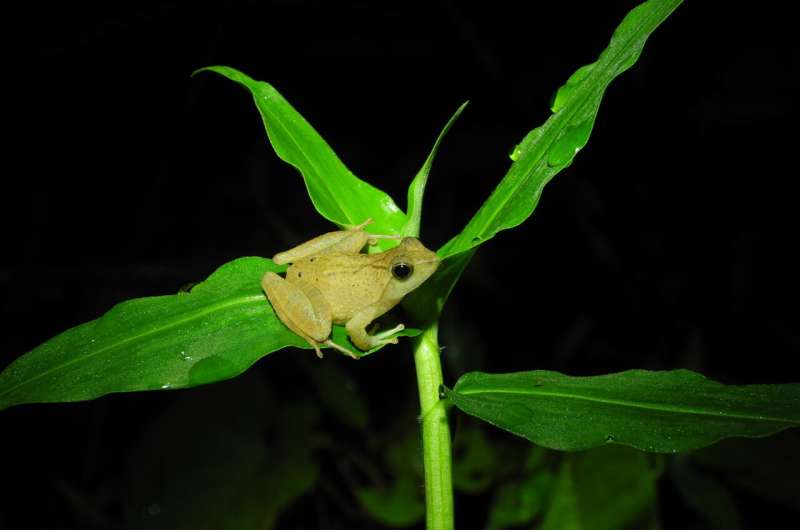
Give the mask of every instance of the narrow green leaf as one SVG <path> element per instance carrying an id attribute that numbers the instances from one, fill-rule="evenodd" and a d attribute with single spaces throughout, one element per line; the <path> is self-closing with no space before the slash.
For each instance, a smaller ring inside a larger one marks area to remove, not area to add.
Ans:
<path id="1" fill-rule="evenodd" d="M 616 443 L 654 452 L 674 452 L 703 447 L 725 438 L 736 436 L 755 437 L 766 436 L 800 424 L 800 384 L 728 386 L 707 379 L 700 374 L 686 370 L 655 372 L 643 370 L 631 370 L 615 374 L 589 377 L 572 377 L 555 372 L 537 371 L 502 374 L 468 373 L 460 378 L 453 390 L 445 389 L 448 399 L 463 411 L 545 447 L 562 450 L 578 450 Z"/>
<path id="2" fill-rule="evenodd" d="M 537 204 L 544 186 L 560 171 L 570 165 L 577 152 L 584 147 L 591 132 L 604 93 L 611 81 L 632 66 L 639 56 L 648 37 L 683 0 L 649 0 L 630 11 L 614 32 L 609 44 L 595 63 L 581 67 L 558 91 L 552 109 L 554 113 L 543 125 L 531 131 L 515 149 L 512 155 L 514 162 L 507 174 L 462 232 L 446 244 L 440 251 L 441 257 L 448 257 L 467 250 L 491 238 L 499 231 L 517 226 L 530 216 Z"/>
<path id="3" fill-rule="evenodd" d="M 557 92 L 552 109 L 554 113 L 543 125 L 529 132 L 511 154 L 513 162 L 509 171 L 463 230 L 437 251 L 443 262 L 436 274 L 413 294 L 406 307 L 420 316 L 431 318 L 424 302 L 435 301 L 439 311 L 472 256 L 466 253 L 492 238 L 499 231 L 515 227 L 525 221 L 534 211 L 545 185 L 559 172 L 570 165 L 575 155 L 587 143 L 604 93 L 611 81 L 632 66 L 638 58 L 649 35 L 666 19 L 683 0 L 651 0 L 632 9 L 615 30 L 608 46 L 594 63 L 579 68 Z"/>
<path id="4" fill-rule="evenodd" d="M 293 166 L 301 173 L 314 206 L 321 215 L 341 227 L 356 225 L 371 217 L 374 221 L 368 228 L 371 232 L 381 234 L 400 234 L 407 217 L 396 205 L 389 195 L 355 176 L 342 162 L 326 142 L 301 115 L 283 97 L 270 83 L 254 80 L 242 72 L 226 66 L 211 66 L 199 69 L 195 73 L 208 71 L 216 73 L 238 83 L 249 90 L 260 113 L 270 142 L 276 153 L 281 159 Z"/>
<path id="5" fill-rule="evenodd" d="M 407 221 L 402 233 L 405 236 L 419 237 L 420 232 L 422 203 L 425 189 L 432 164 L 441 142 L 444 137 L 468 104 L 468 100 L 460 106 L 448 121 L 438 136 L 430 153 L 409 187 L 407 197 Z"/>
<path id="6" fill-rule="evenodd" d="M 0 374 L 0 410 L 16 404 L 42 402 L 77 401 L 91 399 L 113 392 L 183 388 L 224 380 L 240 374 L 265 355 L 288 346 L 310 349 L 309 345 L 281 323 L 261 290 L 260 281 L 266 271 L 280 271 L 284 269 L 263 258 L 249 257 L 235 260 L 223 266 L 188 293 L 135 299 L 121 303 L 99 318 L 66 331 L 17 359 Z M 335 342 L 348 348 L 357 356 L 365 356 L 379 349 L 362 352 L 350 344 L 343 326 L 334 326 L 332 337 Z M 412 336 L 420 330 L 406 329 L 399 336 Z"/>

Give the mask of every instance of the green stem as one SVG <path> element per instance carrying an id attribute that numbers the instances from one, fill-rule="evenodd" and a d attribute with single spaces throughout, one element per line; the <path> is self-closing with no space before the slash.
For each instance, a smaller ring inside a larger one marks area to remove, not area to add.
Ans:
<path id="1" fill-rule="evenodd" d="M 439 389 L 443 382 L 437 333 L 438 329 L 436 321 L 419 336 L 414 339 L 414 356 L 416 368 L 421 412 L 423 455 L 425 478 L 426 510 L 426 530 L 452 530 L 454 526 L 454 517 L 451 460 L 451 446 L 450 433 L 445 403 L 440 400 Z"/>

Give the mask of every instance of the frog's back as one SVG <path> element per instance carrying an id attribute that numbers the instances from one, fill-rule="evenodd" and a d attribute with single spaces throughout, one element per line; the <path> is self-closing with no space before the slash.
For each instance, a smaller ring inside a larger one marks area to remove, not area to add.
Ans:
<path id="1" fill-rule="evenodd" d="M 295 278 L 310 283 L 318 288 L 331 306 L 333 322 L 342 325 L 358 311 L 367 306 L 379 302 L 390 278 L 385 261 L 376 255 L 330 253 L 303 260 L 292 265 L 287 271 L 287 279 Z"/>

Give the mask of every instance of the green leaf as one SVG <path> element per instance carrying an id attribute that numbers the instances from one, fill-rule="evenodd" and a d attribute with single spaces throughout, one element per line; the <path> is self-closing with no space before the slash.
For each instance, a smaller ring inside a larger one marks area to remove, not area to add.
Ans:
<path id="1" fill-rule="evenodd" d="M 135 449 L 127 462 L 129 468 L 126 501 L 126 528 L 146 530 L 215 530 L 226 528 L 241 530 L 267 530 L 274 527 L 280 514 L 302 495 L 308 493 L 317 481 L 319 470 L 314 458 L 315 444 L 320 440 L 317 425 L 319 414 L 315 407 L 301 403 L 290 403 L 269 395 L 265 383 L 251 373 L 246 376 L 222 385 L 211 386 L 184 394 L 149 426 L 144 436 L 133 445 Z"/>
<path id="2" fill-rule="evenodd" d="M 266 82 L 254 80 L 245 74 L 227 66 L 211 66 L 197 70 L 194 74 L 207 71 L 214 72 L 238 83 L 250 91 L 257 108 L 261 115 L 269 140 L 277 155 L 300 172 L 314 206 L 321 215 L 341 227 L 356 225 L 371 217 L 374 221 L 367 229 L 378 234 L 399 234 L 406 222 L 406 216 L 396 205 L 389 195 L 353 175 L 324 140 L 312 127 L 281 95 L 273 86 Z M 379 242 L 380 247 L 385 249 L 386 242 Z"/>
<path id="3" fill-rule="evenodd" d="M 252 257 L 236 260 L 221 267 L 204 282 L 195 286 L 190 293 L 135 299 L 121 303 L 99 318 L 66 331 L 17 359 L 0 376 L 0 409 L 19 403 L 87 400 L 114 392 L 188 387 L 232 377 L 242 372 L 262 356 L 288 345 L 301 346 L 304 341 L 285 328 L 275 316 L 260 287 L 260 279 L 267 270 L 280 271 L 270 260 Z"/>
<path id="4" fill-rule="evenodd" d="M 539 530 L 618 530 L 633 528 L 658 529 L 657 517 L 655 481 L 658 475 L 653 470 L 645 454 L 619 446 L 608 446 L 581 453 L 569 453 L 564 455 L 546 512 Z"/>
<path id="5" fill-rule="evenodd" d="M 491 238 L 499 231 L 517 226 L 530 216 L 539 200 L 543 187 L 560 171 L 570 165 L 577 152 L 582 149 L 588 140 L 604 93 L 611 81 L 632 66 L 638 58 L 648 37 L 668 16 L 680 4 L 682 0 L 649 0 L 630 11 L 614 32 L 609 44 L 595 63 L 579 68 L 558 91 L 552 109 L 554 113 L 543 125 L 531 131 L 513 151 L 514 162 L 507 174 L 462 232 L 445 245 L 440 251 L 443 258 L 465 251 Z"/>
<path id="6" fill-rule="evenodd" d="M 632 66 L 639 56 L 648 37 L 683 0 L 649 0 L 630 11 L 614 32 L 608 46 L 594 63 L 579 68 L 557 92 L 552 109 L 554 114 L 541 126 L 529 132 L 512 153 L 513 162 L 509 171 L 463 230 L 437 251 L 444 261 L 435 275 L 415 293 L 415 299 L 436 300 L 439 307 L 443 305 L 453 286 L 468 263 L 472 254 L 464 254 L 495 236 L 499 231 L 515 227 L 525 221 L 534 211 L 545 185 L 559 172 L 570 165 L 574 157 L 587 143 L 605 91 L 611 81 Z M 423 306 L 422 302 L 411 302 L 409 306 Z"/>
<path id="7" fill-rule="evenodd" d="M 430 170 L 435 156 L 444 137 L 468 104 L 468 102 L 464 102 L 456 111 L 448 121 L 438 136 L 430 153 L 426 159 L 422 167 L 410 184 L 407 195 L 407 216 L 408 218 L 403 230 L 403 235 L 408 236 L 419 237 L 421 221 L 422 201 Z"/>
<path id="8" fill-rule="evenodd" d="M 504 374 L 468 373 L 460 378 L 453 390 L 445 389 L 447 398 L 463 411 L 545 447 L 562 450 L 578 450 L 616 443 L 654 452 L 674 452 L 703 447 L 725 438 L 736 436 L 755 437 L 766 436 L 800 424 L 800 384 L 726 386 L 687 370 L 657 372 L 642 370 L 631 370 L 615 374 L 587 377 L 572 377 L 551 371 L 535 371 Z"/>
<path id="9" fill-rule="evenodd" d="M 0 374 L 0 410 L 20 403 L 72 401 L 92 399 L 113 392 L 183 388 L 224 380 L 240 374 L 265 355 L 288 346 L 311 348 L 308 344 L 281 323 L 261 290 L 260 281 L 265 272 L 284 270 L 267 259 L 256 257 L 235 260 L 223 266 L 187 293 L 129 300 L 116 306 L 100 318 L 66 331 L 17 359 Z M 348 342 L 344 326 L 334 326 L 332 337 L 334 341 L 350 349 L 359 357 L 381 349 L 361 352 Z M 419 330 L 407 329 L 400 335 L 413 336 Z"/>

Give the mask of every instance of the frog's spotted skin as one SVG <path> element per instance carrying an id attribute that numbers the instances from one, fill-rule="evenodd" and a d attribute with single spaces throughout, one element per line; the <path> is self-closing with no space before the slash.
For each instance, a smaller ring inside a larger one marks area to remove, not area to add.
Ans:
<path id="1" fill-rule="evenodd" d="M 311 344 L 321 358 L 320 343 L 353 354 L 329 340 L 332 324 L 344 324 L 353 343 L 361 350 L 368 350 L 380 345 L 397 342 L 397 338 L 385 338 L 403 329 L 403 324 L 376 335 L 367 334 L 366 328 L 371 322 L 398 304 L 406 294 L 412 291 L 434 273 L 440 262 L 438 256 L 413 237 L 403 238 L 398 246 L 382 253 L 366 254 L 359 252 L 366 244 L 375 244 L 376 239 L 396 236 L 376 236 L 362 230 L 369 220 L 351 229 L 326 233 L 287 251 L 276 254 L 272 260 L 277 264 L 291 263 L 284 278 L 272 272 L 266 273 L 262 280 L 262 286 L 278 316 L 284 324 Z"/>

